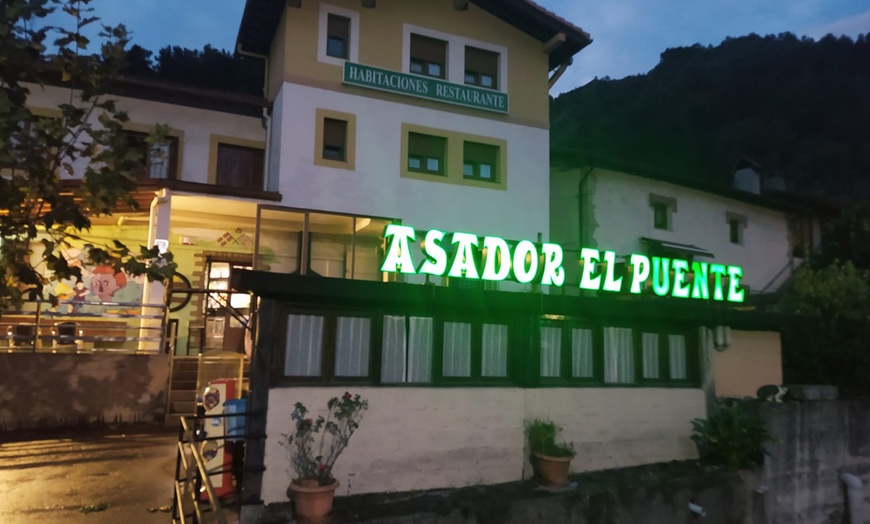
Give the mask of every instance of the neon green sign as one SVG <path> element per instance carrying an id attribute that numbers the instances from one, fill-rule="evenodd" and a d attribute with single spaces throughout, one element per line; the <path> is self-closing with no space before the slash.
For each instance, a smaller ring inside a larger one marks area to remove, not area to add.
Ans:
<path id="1" fill-rule="evenodd" d="M 557 244 L 549 243 L 537 244 L 525 239 L 512 245 L 500 237 L 488 236 L 480 237 L 474 234 L 462 232 L 449 233 L 435 229 L 429 230 L 420 240 L 420 250 L 425 257 L 416 264 L 412 256 L 412 245 L 418 242 L 415 228 L 406 225 L 390 224 L 385 228 L 384 237 L 388 243 L 380 271 L 392 273 L 420 274 L 477 280 L 502 281 L 511 278 L 521 283 L 538 282 L 543 285 L 562 286 L 565 280 L 563 248 Z M 617 274 L 616 252 L 584 247 L 580 253 L 580 288 L 618 293 L 626 289 L 633 294 L 640 294 L 646 288 L 651 288 L 656 295 L 740 303 L 744 301 L 745 293 L 739 286 L 744 272 L 741 267 L 705 262 L 689 262 L 682 259 L 631 254 L 627 258 L 629 271 L 625 275 Z"/>

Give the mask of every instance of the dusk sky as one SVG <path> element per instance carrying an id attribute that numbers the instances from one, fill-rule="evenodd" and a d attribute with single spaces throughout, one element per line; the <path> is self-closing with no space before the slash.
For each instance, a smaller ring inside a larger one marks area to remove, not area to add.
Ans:
<path id="1" fill-rule="evenodd" d="M 577 55 L 572 66 L 552 90 L 553 95 L 579 87 L 596 77 L 620 78 L 645 72 L 655 66 L 661 52 L 670 47 L 689 46 L 696 43 L 716 45 L 728 36 L 742 36 L 753 32 L 761 35 L 787 32 L 818 38 L 828 33 L 853 37 L 870 31 L 870 3 L 864 0 L 569 0 L 539 0 L 538 3 L 588 32 L 595 41 Z M 133 33 L 133 42 L 153 51 L 169 45 L 200 49 L 206 44 L 225 49 L 233 49 L 245 0 L 93 0 L 94 13 L 106 24 L 124 23 Z"/>

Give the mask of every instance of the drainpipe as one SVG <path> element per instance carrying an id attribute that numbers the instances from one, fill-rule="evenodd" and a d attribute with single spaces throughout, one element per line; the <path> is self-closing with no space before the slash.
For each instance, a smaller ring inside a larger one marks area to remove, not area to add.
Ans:
<path id="1" fill-rule="evenodd" d="M 262 108 L 261 125 L 266 132 L 264 156 L 265 160 L 264 165 L 264 187 L 260 189 L 269 190 L 270 180 L 269 173 L 272 131 L 271 122 L 271 106 L 273 101 L 269 100 L 267 107 Z M 246 51 L 242 48 L 241 44 L 237 44 L 236 52 L 240 55 L 264 60 L 264 75 L 263 94 L 265 98 L 269 96 L 268 90 L 271 71 L 268 56 Z M 273 190 L 278 191 L 277 186 Z"/>
<path id="2" fill-rule="evenodd" d="M 852 524 L 863 524 L 866 520 L 866 514 L 864 504 L 863 482 L 858 476 L 843 471 L 840 475 L 840 479 L 843 483 L 846 489 L 847 506 L 849 517 L 848 523 Z"/>

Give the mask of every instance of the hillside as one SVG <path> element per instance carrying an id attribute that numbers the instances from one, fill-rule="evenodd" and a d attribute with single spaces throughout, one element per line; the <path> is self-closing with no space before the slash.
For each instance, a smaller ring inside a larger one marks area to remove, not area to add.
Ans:
<path id="1" fill-rule="evenodd" d="M 846 201 L 870 195 L 870 34 L 853 39 L 828 36 L 817 41 L 787 33 L 777 36 L 728 38 L 716 47 L 695 46 L 665 50 L 658 65 L 646 74 L 617 80 L 598 79 L 551 101 L 551 143 L 554 151 L 568 151 L 640 165 L 671 174 L 675 179 L 704 177 L 708 183 L 729 183 L 734 164 L 744 155 L 756 161 L 766 170 L 784 173 L 789 190 Z"/>

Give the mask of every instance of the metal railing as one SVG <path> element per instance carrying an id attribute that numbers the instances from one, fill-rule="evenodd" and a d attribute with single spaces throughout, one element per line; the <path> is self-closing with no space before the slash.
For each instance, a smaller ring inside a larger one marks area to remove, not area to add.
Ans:
<path id="1" fill-rule="evenodd" d="M 53 304 L 48 301 L 25 301 L 18 310 L 7 309 L 0 311 L 0 348 L 10 351 L 83 352 L 105 351 L 159 353 L 164 351 L 167 317 L 167 307 L 161 304 L 123 303 L 94 303 L 66 301 Z"/>

